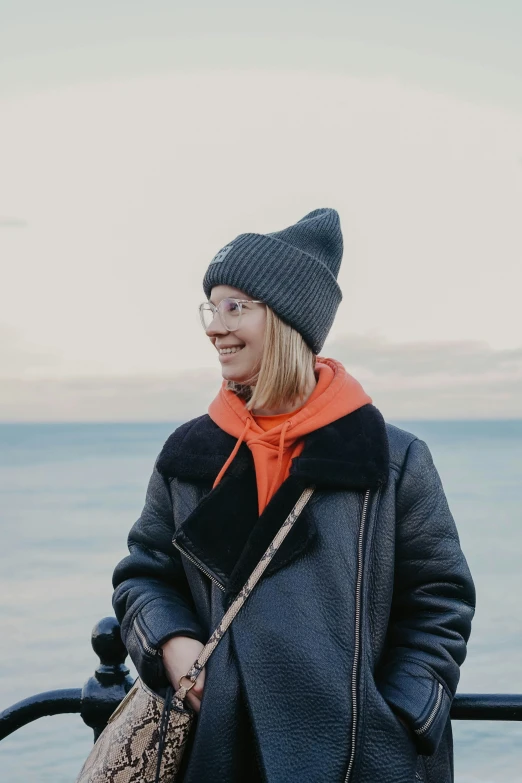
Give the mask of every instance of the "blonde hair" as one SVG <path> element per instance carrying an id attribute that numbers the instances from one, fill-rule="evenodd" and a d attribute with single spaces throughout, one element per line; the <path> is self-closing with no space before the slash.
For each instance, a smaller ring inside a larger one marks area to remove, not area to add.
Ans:
<path id="1" fill-rule="evenodd" d="M 280 319 L 268 305 L 266 311 L 266 323 L 262 354 L 252 376 L 241 384 L 229 380 L 225 386 L 246 401 L 246 408 L 250 410 L 263 408 L 276 409 L 299 402 L 305 395 L 310 369 L 315 370 L 316 356 L 306 343 L 300 333 Z"/>

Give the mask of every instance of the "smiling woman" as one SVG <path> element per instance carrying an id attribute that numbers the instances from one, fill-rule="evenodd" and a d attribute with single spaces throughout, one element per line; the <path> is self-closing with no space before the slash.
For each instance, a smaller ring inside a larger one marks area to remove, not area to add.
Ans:
<path id="1" fill-rule="evenodd" d="M 289 412 L 300 406 L 311 393 L 315 385 L 315 355 L 298 332 L 278 317 L 270 307 L 258 300 L 249 299 L 244 292 L 229 286 L 220 285 L 213 288 L 210 301 L 200 305 L 203 326 L 211 341 L 218 351 L 223 375 L 227 382 L 226 387 L 245 400 L 246 409 L 261 415 L 269 412 L 277 414 Z M 212 299 L 219 303 L 216 308 Z"/>
<path id="2" fill-rule="evenodd" d="M 243 292 L 228 286 L 219 286 L 212 290 L 212 296 L 220 303 L 215 310 L 216 315 L 205 328 L 206 333 L 219 353 L 223 377 L 230 381 L 245 385 L 256 385 L 260 359 L 263 349 L 266 320 L 266 306 L 259 300 L 250 299 Z"/>
<path id="3" fill-rule="evenodd" d="M 154 465 L 143 510 L 128 536 L 129 554 L 115 567 L 113 603 L 125 644 L 144 684 L 164 700 L 161 747 L 177 782 L 277 783 L 378 781 L 382 783 L 453 783 L 451 708 L 467 646 L 475 604 L 475 588 L 439 476 L 426 443 L 413 434 L 385 422 L 371 398 L 340 361 L 319 355 L 342 297 L 337 278 L 343 251 L 340 219 L 335 209 L 321 208 L 308 213 L 294 225 L 270 234 L 242 233 L 212 258 L 202 282 L 207 301 L 199 307 L 203 328 L 218 354 L 224 380 L 207 413 L 181 425 L 166 441 Z M 196 718 L 180 746 L 169 732 L 170 716 L 182 720 Z M 156 742 L 151 758 L 162 754 Z M 248 597 L 248 612 L 239 610 Z"/>

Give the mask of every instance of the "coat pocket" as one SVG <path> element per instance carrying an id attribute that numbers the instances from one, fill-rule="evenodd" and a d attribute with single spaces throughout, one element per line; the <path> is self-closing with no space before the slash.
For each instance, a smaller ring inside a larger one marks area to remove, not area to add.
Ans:
<path id="1" fill-rule="evenodd" d="M 412 728 L 406 719 L 404 723 L 401 720 L 397 711 L 389 705 L 380 692 L 378 688 L 376 689 L 379 696 L 379 700 L 386 712 L 392 715 L 395 723 L 399 727 L 398 730 L 402 736 L 407 738 L 408 745 L 411 750 L 411 761 L 412 765 L 411 770 L 410 777 L 406 777 L 406 772 L 403 779 L 409 783 L 435 783 L 429 779 L 424 757 L 418 753 L 417 744 L 417 736 Z M 388 738 L 393 744 L 395 752 L 399 744 L 397 739 L 393 738 L 397 735 L 389 733 Z M 387 758 L 391 757 L 389 747 L 386 752 Z"/>
<path id="2" fill-rule="evenodd" d="M 418 753 L 415 771 L 414 783 L 428 783 L 428 774 L 426 769 L 424 757 Z M 416 747 L 416 737 L 414 732 L 407 723 L 403 723 L 398 714 L 393 709 L 392 711 L 402 730 L 407 736 L 410 743 Z"/>
<path id="3" fill-rule="evenodd" d="M 432 672 L 430 668 L 409 658 L 402 658 L 386 666 L 379 672 L 379 689 L 383 697 L 392 708 L 405 719 L 412 728 L 419 753 L 429 756 L 435 752 L 449 715 L 451 699 L 444 685 Z"/>
<path id="4" fill-rule="evenodd" d="M 408 721 L 402 722 L 397 711 L 383 697 L 372 676 L 368 681 L 368 686 L 366 690 L 366 705 L 364 725 L 364 734 L 366 746 L 364 750 L 368 767 L 364 779 L 378 780 L 392 780 L 407 783 L 418 783 L 415 778 L 415 774 L 418 767 L 418 755 L 416 737 Z"/>

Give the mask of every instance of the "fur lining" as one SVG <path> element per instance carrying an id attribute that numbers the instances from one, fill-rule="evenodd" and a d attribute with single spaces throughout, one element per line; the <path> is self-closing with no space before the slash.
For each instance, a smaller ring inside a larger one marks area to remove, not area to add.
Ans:
<path id="1" fill-rule="evenodd" d="M 165 443 L 157 461 L 157 468 L 166 478 L 175 477 L 183 480 L 213 482 L 236 444 L 237 439 L 225 432 L 215 424 L 207 413 L 178 427 L 169 437 Z M 241 475 L 253 459 L 247 446 L 243 443 L 227 471 L 226 475 Z"/>
<path id="2" fill-rule="evenodd" d="M 379 411 L 373 405 L 369 404 L 311 433 L 306 437 L 305 446 L 301 455 L 293 461 L 292 471 L 322 488 L 342 488 L 356 490 L 374 489 L 387 482 L 389 467 L 389 448 L 385 422 Z"/>
<path id="3" fill-rule="evenodd" d="M 300 476 L 318 487 L 361 490 L 375 487 L 387 481 L 389 465 L 389 449 L 385 423 L 380 411 L 371 404 L 367 404 L 353 412 L 305 436 L 305 444 L 301 455 L 292 461 L 291 474 Z M 166 441 L 157 462 L 157 468 L 166 478 L 176 477 L 182 480 L 213 482 L 236 444 L 236 438 L 223 431 L 205 414 L 180 426 Z M 240 477 L 253 463 L 253 458 L 247 444 L 243 443 L 225 474 Z"/>

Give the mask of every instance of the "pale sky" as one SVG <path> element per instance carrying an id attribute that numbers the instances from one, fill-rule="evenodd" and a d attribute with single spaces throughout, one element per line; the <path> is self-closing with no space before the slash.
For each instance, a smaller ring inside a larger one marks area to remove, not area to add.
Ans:
<path id="1" fill-rule="evenodd" d="M 344 297 L 322 354 L 340 359 L 389 418 L 513 418 L 522 416 L 522 89 L 522 6 L 518 3 L 322 3 L 218 4 L 191 3 L 190 10 L 169 2 L 90 4 L 78 9 L 65 2 L 1 2 L 0 8 L 0 420 L 179 420 L 204 413 L 220 384 L 219 362 L 199 324 L 197 306 L 204 297 L 200 281 L 212 256 L 239 233 L 278 231 L 317 207 L 334 207 L 340 214 L 345 246 L 339 281 Z"/>

